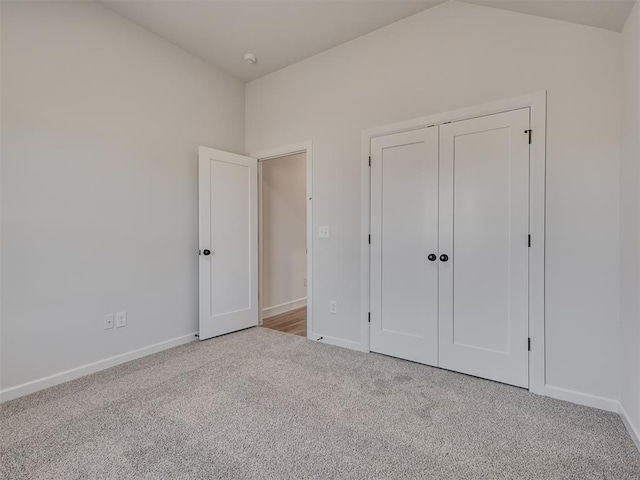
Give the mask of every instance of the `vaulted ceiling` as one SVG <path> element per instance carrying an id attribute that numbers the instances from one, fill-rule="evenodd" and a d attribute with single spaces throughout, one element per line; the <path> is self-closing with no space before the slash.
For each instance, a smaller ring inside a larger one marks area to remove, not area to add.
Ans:
<path id="1" fill-rule="evenodd" d="M 249 81 L 267 74 L 389 24 L 439 4 L 445 0 L 158 0 L 142 1 L 120 0 L 104 0 L 99 3 L 242 80 Z M 613 30 L 620 32 L 635 0 L 465 0 L 472 3 Z M 256 53 L 259 62 L 251 66 L 242 60 L 243 53 Z"/>

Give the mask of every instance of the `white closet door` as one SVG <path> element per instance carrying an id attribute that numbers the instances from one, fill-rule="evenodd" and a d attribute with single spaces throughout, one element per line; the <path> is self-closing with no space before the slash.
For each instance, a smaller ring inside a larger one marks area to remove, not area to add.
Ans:
<path id="1" fill-rule="evenodd" d="M 433 259 L 437 253 L 438 235 L 438 128 L 434 127 L 374 138 L 371 143 L 372 164 L 371 169 L 371 309 L 370 347 L 372 351 L 431 365 L 437 365 L 438 263 L 427 258 L 431 254 Z"/>
<path id="2" fill-rule="evenodd" d="M 528 387 L 528 283 L 529 153 L 528 134 L 524 132 L 529 129 L 529 108 L 442 125 L 440 129 L 440 222 L 439 363 L 441 367 L 522 387 Z M 442 255 L 448 255 L 448 261 L 442 261 Z"/>
<path id="3" fill-rule="evenodd" d="M 200 244 L 199 285 L 199 336 L 201 340 L 258 325 L 258 241 L 257 202 L 257 159 L 204 147 L 199 148 L 199 239 Z"/>

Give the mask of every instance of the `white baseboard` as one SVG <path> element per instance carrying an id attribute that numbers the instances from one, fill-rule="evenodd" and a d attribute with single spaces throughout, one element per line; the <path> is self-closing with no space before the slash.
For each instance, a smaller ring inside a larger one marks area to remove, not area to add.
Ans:
<path id="1" fill-rule="evenodd" d="M 101 360 L 55 374 L 5 389 L 0 392 L 0 403 L 10 400 L 47 388 L 63 383 L 127 362 L 196 340 L 196 332 L 182 336 Z"/>
<path id="2" fill-rule="evenodd" d="M 295 300 L 274 306 L 263 308 L 263 319 L 267 319 L 271 317 L 285 313 L 300 308 L 307 306 L 307 297 L 306 297 Z"/>
<path id="3" fill-rule="evenodd" d="M 541 394 L 553 398 L 566 401 L 585 406 L 587 406 L 604 410 L 617 413 L 619 412 L 619 401 L 612 399 L 598 396 L 579 392 L 549 385 L 545 385 Z"/>
<path id="4" fill-rule="evenodd" d="M 632 424 L 630 419 L 627 413 L 622 404 L 619 404 L 619 414 L 622 420 L 637 448 L 640 450 L 640 427 L 637 427 Z"/>
<path id="5" fill-rule="evenodd" d="M 361 345 L 359 342 L 351 341 L 335 337 L 325 336 L 314 333 L 310 333 L 307 337 L 309 340 L 318 341 L 319 343 L 323 343 L 331 345 L 345 348 L 358 351 L 361 351 Z"/>

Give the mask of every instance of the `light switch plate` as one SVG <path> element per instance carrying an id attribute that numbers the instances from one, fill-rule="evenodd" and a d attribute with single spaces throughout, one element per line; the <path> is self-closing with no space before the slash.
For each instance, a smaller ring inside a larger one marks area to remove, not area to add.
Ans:
<path id="1" fill-rule="evenodd" d="M 330 236 L 329 231 L 329 227 L 327 226 L 320 226 L 319 229 L 319 238 L 329 238 Z"/>
<path id="2" fill-rule="evenodd" d="M 126 327 L 127 323 L 127 312 L 117 312 L 116 315 L 116 328 Z"/>

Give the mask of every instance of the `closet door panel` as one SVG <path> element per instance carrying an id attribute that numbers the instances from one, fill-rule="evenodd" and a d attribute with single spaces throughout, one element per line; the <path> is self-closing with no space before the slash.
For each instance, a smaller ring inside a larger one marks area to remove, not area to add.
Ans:
<path id="1" fill-rule="evenodd" d="M 437 364 L 437 299 L 438 281 L 437 262 L 429 260 L 427 256 L 437 254 L 438 230 L 438 138 L 437 127 L 373 138 L 371 146 L 372 157 L 371 178 L 372 205 L 371 272 L 371 351 L 433 365 Z"/>
<path id="2" fill-rule="evenodd" d="M 529 153 L 528 142 L 529 108 L 443 125 L 440 131 L 440 253 L 449 256 L 448 261 L 440 263 L 440 350 L 439 363 L 441 367 L 528 388 L 528 307 Z"/>

